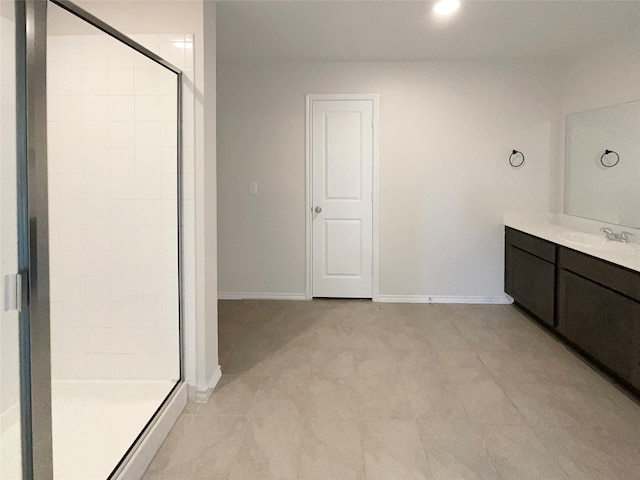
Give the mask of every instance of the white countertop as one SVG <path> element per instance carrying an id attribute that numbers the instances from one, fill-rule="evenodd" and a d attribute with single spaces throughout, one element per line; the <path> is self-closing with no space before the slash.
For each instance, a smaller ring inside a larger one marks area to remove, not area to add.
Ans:
<path id="1" fill-rule="evenodd" d="M 589 255 L 640 272 L 640 230 L 560 214 L 510 214 L 504 214 L 504 224 L 509 227 Z M 626 231 L 633 233 L 630 243 L 600 240 L 605 237 L 598 229 L 603 226 L 609 226 L 617 232 Z M 597 241 L 585 243 L 578 241 L 573 241 L 572 237 L 583 235 Z"/>

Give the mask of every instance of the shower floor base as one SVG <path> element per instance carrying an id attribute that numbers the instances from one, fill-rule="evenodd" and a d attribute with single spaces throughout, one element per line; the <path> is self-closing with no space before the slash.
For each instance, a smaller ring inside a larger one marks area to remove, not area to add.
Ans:
<path id="1" fill-rule="evenodd" d="M 105 480 L 121 459 L 175 384 L 175 382 L 97 381 L 55 381 L 52 390 L 54 480 Z"/>
<path id="2" fill-rule="evenodd" d="M 52 388 L 53 456 L 54 480 L 106 480 L 112 471 L 173 387 L 176 382 L 102 381 L 54 381 Z M 2 438 L 2 456 L 0 460 L 2 479 L 21 479 L 19 465 L 15 465 L 15 459 L 19 458 L 20 446 L 18 435 L 19 427 L 4 430 Z M 15 431 L 14 438 L 10 438 L 9 431 Z"/>

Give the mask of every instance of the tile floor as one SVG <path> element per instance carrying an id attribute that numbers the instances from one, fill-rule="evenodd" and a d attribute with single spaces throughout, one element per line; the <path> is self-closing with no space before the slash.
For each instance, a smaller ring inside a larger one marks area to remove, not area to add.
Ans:
<path id="1" fill-rule="evenodd" d="M 422 305 L 320 300 L 311 302 L 220 301 L 220 355 L 224 376 L 207 404 L 189 404 L 148 470 L 144 480 L 431 480 L 557 480 L 615 480 L 640 479 L 640 406 L 510 305 Z"/>

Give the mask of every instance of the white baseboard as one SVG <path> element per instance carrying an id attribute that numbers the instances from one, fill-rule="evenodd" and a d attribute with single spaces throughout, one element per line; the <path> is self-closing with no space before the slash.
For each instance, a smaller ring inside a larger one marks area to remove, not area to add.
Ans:
<path id="1" fill-rule="evenodd" d="M 200 403 L 206 403 L 209 399 L 215 387 L 221 378 L 222 374 L 222 370 L 220 366 L 218 367 L 212 376 L 205 389 L 194 388 L 191 397 L 195 402 Z"/>
<path id="2" fill-rule="evenodd" d="M 439 303 L 462 304 L 509 304 L 514 301 L 506 295 L 494 296 L 450 296 L 434 295 L 430 296 L 410 295 L 379 295 L 378 301 L 382 303 Z"/>
<path id="3" fill-rule="evenodd" d="M 142 478 L 146 470 L 169 433 L 171 429 L 182 412 L 187 402 L 187 389 L 186 384 L 182 383 L 174 393 L 154 422 L 148 429 L 145 435 L 139 442 L 136 449 L 131 453 L 124 464 L 117 473 L 113 476 L 114 480 L 138 480 Z"/>
<path id="4" fill-rule="evenodd" d="M 241 300 L 245 299 L 258 300 L 307 300 L 306 295 L 303 293 L 295 294 L 297 293 L 266 293 L 244 292 L 218 292 L 218 299 L 223 300 Z"/>

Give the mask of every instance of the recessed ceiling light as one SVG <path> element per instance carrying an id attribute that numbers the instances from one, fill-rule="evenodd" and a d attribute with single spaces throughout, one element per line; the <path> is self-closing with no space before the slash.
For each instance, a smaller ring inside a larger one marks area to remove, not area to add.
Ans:
<path id="1" fill-rule="evenodd" d="M 450 15 L 457 10 L 460 6 L 460 0 L 439 0 L 435 5 L 433 9 L 436 14 L 442 16 Z"/>

